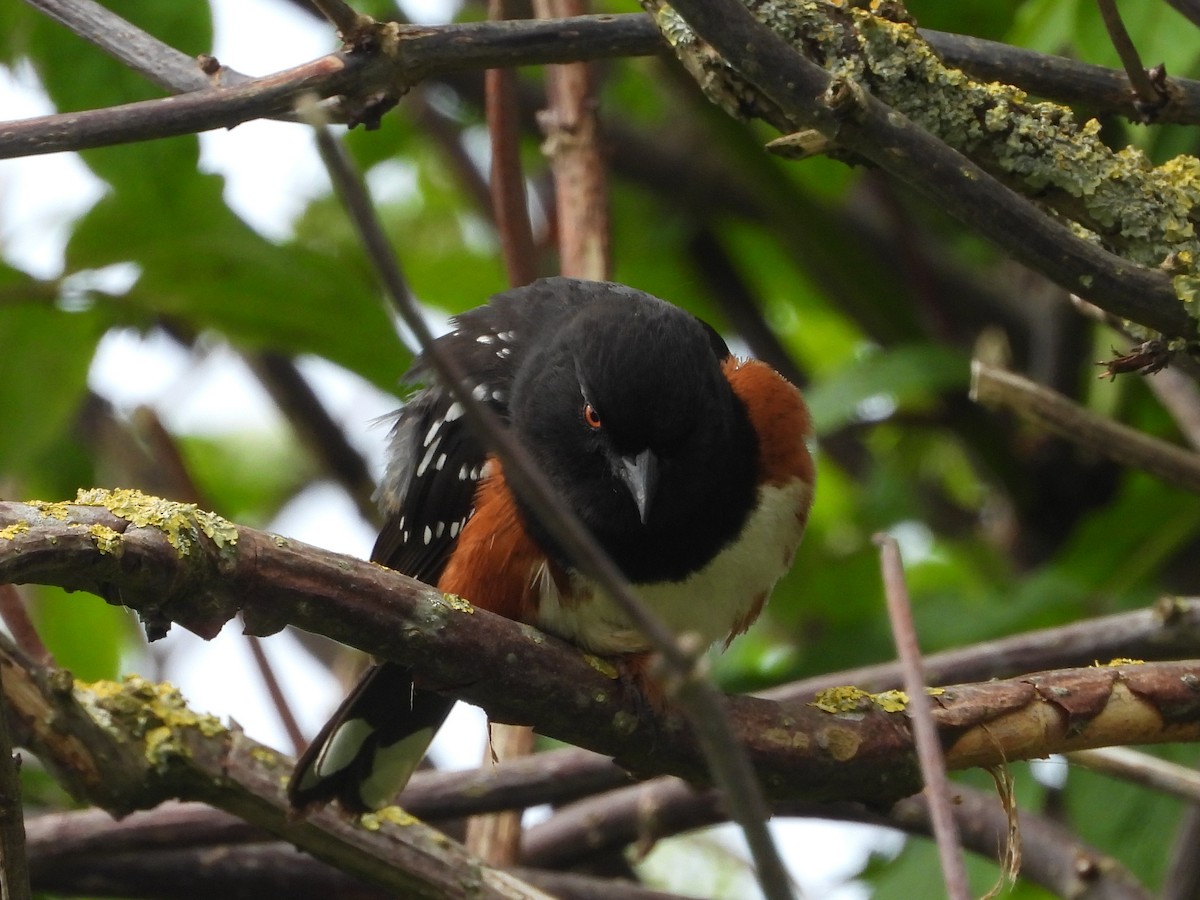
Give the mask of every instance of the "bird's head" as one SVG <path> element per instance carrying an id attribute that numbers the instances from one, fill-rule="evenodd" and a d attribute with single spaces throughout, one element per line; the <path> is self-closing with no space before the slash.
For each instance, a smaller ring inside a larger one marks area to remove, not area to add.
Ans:
<path id="1" fill-rule="evenodd" d="M 736 535 L 754 500 L 756 445 L 747 416 L 721 370 L 729 351 L 715 332 L 689 314 L 649 295 L 629 290 L 586 305 L 528 359 L 514 383 L 511 410 L 514 430 L 559 492 L 633 582 L 674 580 L 697 568 Z M 553 535 L 541 535 L 554 547 Z"/>

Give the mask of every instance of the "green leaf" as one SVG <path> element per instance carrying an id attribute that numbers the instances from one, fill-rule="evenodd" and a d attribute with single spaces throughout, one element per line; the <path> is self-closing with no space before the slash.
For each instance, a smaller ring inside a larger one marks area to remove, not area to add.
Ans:
<path id="1" fill-rule="evenodd" d="M 77 677 L 86 681 L 116 678 L 120 673 L 120 662 L 124 648 L 136 637 L 135 621 L 129 611 L 85 594 L 69 593 L 56 587 L 40 586 L 36 590 L 37 601 L 34 607 L 34 622 L 39 634 L 60 667 L 68 669 Z"/>
<path id="2" fill-rule="evenodd" d="M 845 367 L 841 372 L 814 385 L 806 393 L 816 432 L 824 435 L 859 419 L 873 417 L 863 404 L 878 397 L 883 407 L 893 404 L 897 407 L 908 409 L 932 402 L 938 393 L 954 389 L 965 389 L 969 379 L 968 359 L 960 351 L 937 345 L 908 345 L 882 351 Z"/>
<path id="3" fill-rule="evenodd" d="M 144 197 L 124 190 L 107 196 L 81 220 L 68 247 L 68 265 L 79 268 L 95 268 L 129 260 L 141 267 L 141 277 L 126 301 L 131 307 L 185 321 L 197 330 L 213 328 L 246 345 L 295 353 L 315 353 L 354 371 L 383 388 L 392 390 L 411 357 L 399 340 L 369 272 L 336 257 L 295 244 L 277 245 L 263 238 L 228 210 L 220 196 L 220 178 L 192 173 L 152 212 Z"/>
<path id="4" fill-rule="evenodd" d="M 40 301 L 27 303 L 7 302 L 0 317 L 0 402 L 5 424 L 0 430 L 0 472 L 10 475 L 27 472 L 38 464 L 44 449 L 67 430 L 86 394 L 88 370 L 97 342 L 109 320 L 97 310 L 67 312 Z"/>

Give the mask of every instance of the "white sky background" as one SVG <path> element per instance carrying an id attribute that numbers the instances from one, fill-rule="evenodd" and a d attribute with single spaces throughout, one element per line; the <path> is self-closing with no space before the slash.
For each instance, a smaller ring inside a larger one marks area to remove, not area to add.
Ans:
<path id="1" fill-rule="evenodd" d="M 278 412 L 235 353 L 218 347 L 202 355 L 187 352 L 169 340 L 125 331 L 104 338 L 90 372 L 91 387 L 126 410 L 145 403 L 155 407 L 171 430 L 182 433 L 232 431 L 281 421 Z M 263 234 L 276 240 L 288 237 L 292 221 L 310 199 L 326 192 L 329 184 L 307 133 L 298 125 L 254 121 L 231 130 L 201 134 L 201 167 L 226 177 L 226 199 L 233 209 Z M 100 197 L 102 186 L 73 155 L 61 154 L 0 162 L 0 254 L 29 273 L 48 278 L 61 274 L 63 251 L 72 221 Z M 207 643 L 176 627 L 164 643 L 170 652 L 167 673 L 194 706 L 237 721 L 254 738 L 282 749 L 289 746 L 235 625 Z M 265 74 L 295 65 L 329 51 L 335 44 L 330 28 L 276 0 L 213 0 L 216 32 L 214 54 L 221 62 L 248 74 Z M 790 865 L 807 896 L 846 900 L 867 896 L 866 887 L 839 883 L 856 870 L 871 845 L 895 853 L 900 840 L 877 831 L 806 821 L 781 821 L 773 825 Z M 340 489 L 328 483 L 308 490 L 282 510 L 270 529 L 294 538 L 366 558 L 375 535 Z M 302 360 L 300 366 L 332 413 L 379 474 L 386 429 L 371 423 L 396 403 L 355 376 L 321 360 Z M 305 731 L 314 732 L 340 698 L 340 688 L 283 634 L 263 642 Z M 460 704 L 433 748 L 439 764 L 460 768 L 477 766 L 483 751 L 482 713 Z M 31 73 L 0 70 L 0 120 L 53 112 Z M 445 21 L 445 2 L 426 0 L 404 6 L 419 21 Z M 743 857 L 747 855 L 731 828 L 717 831 Z M 750 885 L 740 885 L 729 896 L 749 896 Z M 658 865 L 671 869 L 669 851 Z M 140 373 L 135 381 L 125 376 L 132 368 Z"/>

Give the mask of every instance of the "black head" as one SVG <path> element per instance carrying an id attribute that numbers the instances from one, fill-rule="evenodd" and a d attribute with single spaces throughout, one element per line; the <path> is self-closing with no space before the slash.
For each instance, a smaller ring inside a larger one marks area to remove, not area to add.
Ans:
<path id="1" fill-rule="evenodd" d="M 649 295 L 612 285 L 596 284 L 597 297 L 589 298 L 522 363 L 513 387 L 511 410 L 514 429 L 552 482 L 630 579 L 636 583 L 681 579 L 704 564 L 737 535 L 754 501 L 757 447 L 746 413 L 720 368 L 729 351 L 712 330 L 691 315 Z M 555 540 L 526 513 L 530 528 L 543 546 L 555 548 Z"/>

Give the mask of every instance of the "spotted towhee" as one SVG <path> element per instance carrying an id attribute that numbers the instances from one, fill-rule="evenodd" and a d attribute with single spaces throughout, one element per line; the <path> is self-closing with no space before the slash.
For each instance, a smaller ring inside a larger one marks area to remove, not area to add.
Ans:
<path id="1" fill-rule="evenodd" d="M 657 615 L 678 632 L 698 632 L 705 642 L 729 641 L 756 620 L 774 584 L 789 567 L 805 526 L 814 484 L 809 415 L 798 390 L 762 362 L 737 360 L 712 328 L 662 300 L 621 285 L 550 277 L 492 297 L 487 304 L 457 317 L 454 330 L 438 340 L 471 378 L 473 395 L 505 419 L 558 491 Z M 498 614 L 529 623 L 594 653 L 627 658 L 650 651 L 646 640 L 597 586 L 575 569 L 551 534 L 511 491 L 499 466 L 462 420 L 462 407 L 436 382 L 417 392 L 400 413 L 390 440 L 389 465 L 378 495 L 387 519 L 371 558 Z M 453 701 L 420 689 L 405 666 L 387 661 L 370 669 L 302 756 L 290 781 L 292 805 L 302 807 L 335 799 L 352 811 L 385 805 L 408 780 Z M 428 366 L 419 359 L 408 376 L 429 377 Z"/>

